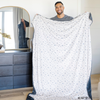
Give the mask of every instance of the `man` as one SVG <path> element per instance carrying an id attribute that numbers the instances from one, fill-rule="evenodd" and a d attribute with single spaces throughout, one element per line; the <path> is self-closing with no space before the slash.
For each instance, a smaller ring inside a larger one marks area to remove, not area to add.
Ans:
<path id="1" fill-rule="evenodd" d="M 64 6 L 62 2 L 60 1 L 59 1 L 55 3 L 55 10 L 57 14 L 56 16 L 51 18 L 52 20 L 61 21 L 69 21 L 73 19 L 74 18 L 65 14 L 64 13 Z M 93 21 L 91 13 L 90 12 L 89 19 L 92 20 L 92 23 Z"/>
<path id="2" fill-rule="evenodd" d="M 57 14 L 56 16 L 51 18 L 52 20 L 61 21 L 69 21 L 73 19 L 74 18 L 65 14 L 64 13 L 64 6 L 62 2 L 60 1 L 59 1 L 55 3 L 55 10 Z M 87 86 L 87 90 L 88 94 L 91 99 L 92 100 L 91 89 L 91 78 L 90 76 Z M 93 23 L 92 17 L 90 12 L 89 19 L 92 20 Z"/>
<path id="3" fill-rule="evenodd" d="M 73 19 L 73 17 L 65 15 L 63 11 L 64 11 L 64 7 L 62 2 L 58 1 L 60 2 L 56 2 L 55 5 L 55 9 L 57 13 L 57 15 L 56 16 L 51 18 L 52 20 L 63 21 L 69 21 Z"/>

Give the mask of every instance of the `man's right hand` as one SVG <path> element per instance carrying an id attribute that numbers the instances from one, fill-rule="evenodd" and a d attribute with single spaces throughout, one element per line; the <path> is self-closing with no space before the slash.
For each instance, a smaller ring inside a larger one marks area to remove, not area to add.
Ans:
<path id="1" fill-rule="evenodd" d="M 38 15 L 37 13 L 36 15 Z"/>

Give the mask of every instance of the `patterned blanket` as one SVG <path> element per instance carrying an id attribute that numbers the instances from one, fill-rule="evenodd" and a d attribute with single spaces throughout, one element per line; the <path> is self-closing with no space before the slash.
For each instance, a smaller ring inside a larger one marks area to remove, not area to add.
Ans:
<path id="1" fill-rule="evenodd" d="M 92 22 L 89 18 L 89 12 L 86 12 L 74 18 L 73 20 L 69 21 L 65 21 L 61 22 L 52 20 L 48 18 L 44 17 L 40 15 L 36 15 L 33 21 L 32 22 L 34 26 L 35 31 L 34 29 L 33 49 L 33 81 L 34 89 L 36 92 L 36 94 L 30 94 L 28 95 L 32 98 L 29 100 L 33 100 L 31 99 L 34 98 L 34 100 L 91 100 L 88 95 L 86 87 L 87 87 L 87 83 L 89 79 L 91 70 L 91 64 L 92 58 L 91 45 L 90 26 Z"/>

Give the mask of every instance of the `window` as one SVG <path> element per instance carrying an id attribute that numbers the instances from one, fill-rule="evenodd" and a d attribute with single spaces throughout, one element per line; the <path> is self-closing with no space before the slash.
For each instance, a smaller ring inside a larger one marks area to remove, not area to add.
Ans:
<path id="1" fill-rule="evenodd" d="M 5 48 L 10 49 L 14 49 L 15 47 L 14 38 L 13 25 L 13 12 L 4 12 L 4 33 L 5 33 L 11 36 L 11 39 L 5 38 Z"/>
<path id="2" fill-rule="evenodd" d="M 10 49 L 14 49 L 15 47 L 14 35 L 13 26 L 13 12 L 11 11 L 3 11 L 1 12 L 0 13 L 0 28 L 2 32 L 3 33 L 7 33 L 5 34 L 10 35 L 11 39 L 8 38 L 2 37 L 1 33 L 0 35 L 0 44 L 3 44 L 4 48 L 7 49 L 5 48 Z"/>

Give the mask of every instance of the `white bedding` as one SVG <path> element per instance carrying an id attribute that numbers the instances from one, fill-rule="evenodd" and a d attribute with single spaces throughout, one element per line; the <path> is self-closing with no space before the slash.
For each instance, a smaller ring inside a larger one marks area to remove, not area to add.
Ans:
<path id="1" fill-rule="evenodd" d="M 36 15 L 33 21 L 32 21 L 35 31 L 34 30 L 33 49 L 33 83 L 36 91 L 36 95 L 29 94 L 35 100 L 91 100 L 88 95 L 86 87 L 87 87 L 87 83 L 89 79 L 91 70 L 91 63 L 92 59 L 91 46 L 90 26 L 92 22 L 89 18 L 89 11 L 78 16 L 72 20 L 70 21 L 63 21 L 63 22 L 51 20 L 51 19 L 44 17 L 40 15 Z"/>

